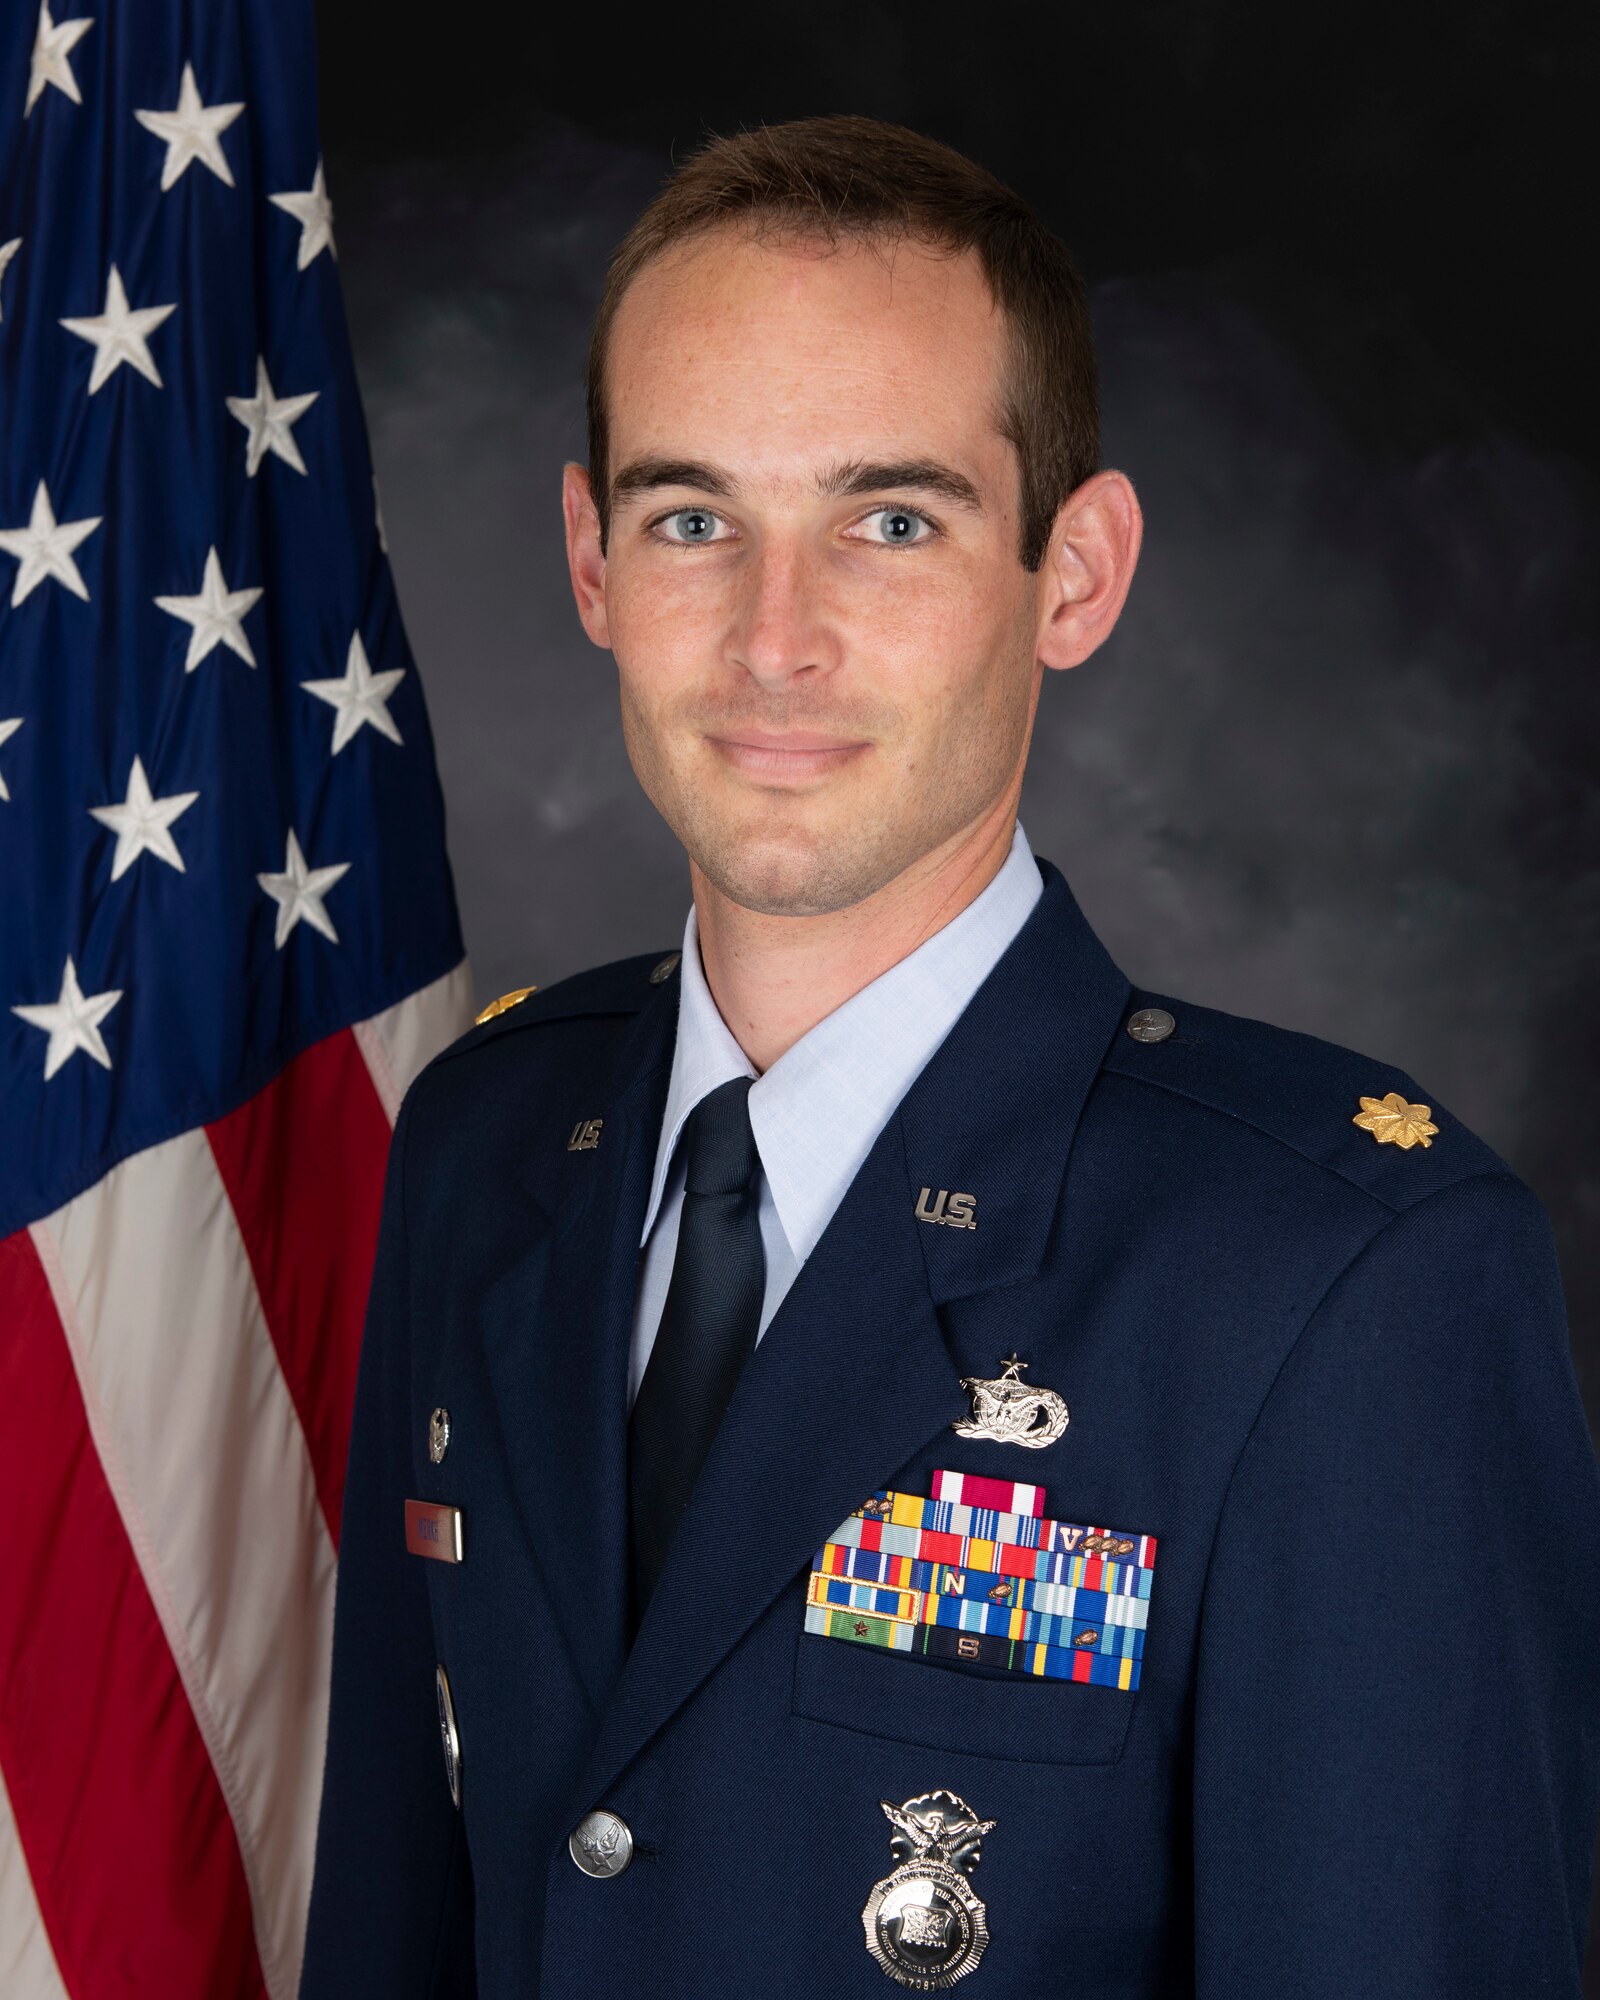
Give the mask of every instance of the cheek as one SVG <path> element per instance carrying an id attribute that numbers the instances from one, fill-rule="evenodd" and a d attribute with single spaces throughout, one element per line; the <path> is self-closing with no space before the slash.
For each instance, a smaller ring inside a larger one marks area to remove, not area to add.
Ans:
<path id="1" fill-rule="evenodd" d="M 676 577 L 659 578 L 635 574 L 623 579 L 608 579 L 607 608 L 611 648 L 618 667 L 625 709 L 641 720 L 660 718 L 677 696 L 706 675 L 707 666 L 719 656 L 718 633 L 723 629 L 721 616 L 705 588 L 689 589 Z"/>
<path id="2" fill-rule="evenodd" d="M 986 700 L 993 680 L 1016 665 L 1018 625 L 1009 593 L 969 574 L 929 568 L 920 575 L 911 574 L 910 564 L 857 604 L 851 630 L 852 649 L 864 670 L 908 699 L 908 707 L 927 709 L 932 727 L 943 710 Z"/>
<path id="3" fill-rule="evenodd" d="M 966 799 L 975 784 L 982 790 L 1012 770 L 1026 742 L 1032 680 L 1032 619 L 1019 616 L 1009 596 L 980 600 L 964 592 L 944 598 L 932 593 L 919 608 L 918 645 L 895 653 L 879 683 L 884 693 L 901 711 L 908 722 L 902 754 L 907 773 L 920 786 L 932 784 Z"/>
<path id="4" fill-rule="evenodd" d="M 655 651 L 677 653 L 695 645 L 704 653 L 725 630 L 734 588 L 729 570 L 718 575 L 692 558 L 660 554 L 650 561 L 608 564 L 606 596 L 608 616 L 614 633 L 636 653 Z"/>

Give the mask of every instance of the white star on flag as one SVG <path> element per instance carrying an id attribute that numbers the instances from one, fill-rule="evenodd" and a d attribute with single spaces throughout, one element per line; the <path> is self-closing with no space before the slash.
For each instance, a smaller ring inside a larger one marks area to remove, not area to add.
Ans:
<path id="1" fill-rule="evenodd" d="M 45 482 L 39 481 L 28 527 L 0 531 L 0 550 L 17 557 L 20 565 L 10 601 L 14 607 L 22 602 L 39 583 L 50 577 L 87 602 L 89 593 L 71 553 L 100 525 L 103 517 L 86 518 L 75 522 L 57 524 Z"/>
<path id="2" fill-rule="evenodd" d="M 344 863 L 309 869 L 293 829 L 288 830 L 285 869 L 282 873 L 258 873 L 258 884 L 277 904 L 274 947 L 281 949 L 298 922 L 302 919 L 337 944 L 337 932 L 323 905 L 323 897 L 352 865 Z"/>
<path id="3" fill-rule="evenodd" d="M 196 160 L 230 187 L 235 185 L 219 136 L 246 109 L 243 101 L 205 106 L 200 97 L 191 63 L 184 63 L 178 102 L 171 111 L 135 109 L 137 122 L 167 143 L 160 190 L 167 192 Z"/>
<path id="4" fill-rule="evenodd" d="M 3 288 L 3 279 L 10 262 L 22 245 L 23 239 L 19 237 L 0 245 L 0 288 Z M 0 298 L 0 322 L 3 322 L 3 298 Z"/>
<path id="5" fill-rule="evenodd" d="M 333 209 L 325 189 L 323 164 L 319 157 L 311 188 L 304 192 L 289 192 L 270 196 L 270 201 L 293 217 L 302 226 L 296 267 L 303 271 L 325 247 L 336 260 L 336 250 L 332 233 Z"/>
<path id="6" fill-rule="evenodd" d="M 157 596 L 154 601 L 158 607 L 192 626 L 184 670 L 190 673 L 219 644 L 225 644 L 254 668 L 256 661 L 241 621 L 263 594 L 261 586 L 230 590 L 224 580 L 217 551 L 214 546 L 208 550 L 201 591 L 195 596 Z"/>
<path id="7" fill-rule="evenodd" d="M 45 1056 L 44 1079 L 48 1082 L 73 1054 L 80 1049 L 109 1070 L 113 1066 L 98 1025 L 123 997 L 121 989 L 85 996 L 80 989 L 72 958 L 67 957 L 58 1000 L 53 1003 L 13 1006 L 12 1011 L 30 1024 L 47 1031 L 49 1038 Z"/>
<path id="8" fill-rule="evenodd" d="M 281 398 L 275 396 L 263 357 L 258 356 L 256 396 L 225 398 L 227 408 L 249 431 L 247 446 L 247 475 L 254 478 L 265 455 L 273 453 L 303 475 L 307 472 L 292 432 L 292 427 L 317 399 L 320 391 Z"/>
<path id="9" fill-rule="evenodd" d="M 0 745 L 4 744 L 23 724 L 24 718 L 17 717 L 8 719 L 0 719 Z M 9 801 L 10 794 L 3 776 L 0 774 L 0 801 Z"/>
<path id="10" fill-rule="evenodd" d="M 116 832 L 117 841 L 110 878 L 116 882 L 142 853 L 151 852 L 180 872 L 187 870 L 169 828 L 172 824 L 200 795 L 197 791 L 154 799 L 140 757 L 134 756 L 126 798 L 122 804 L 88 809 L 92 817 Z"/>
<path id="11" fill-rule="evenodd" d="M 70 20 L 58 25 L 54 23 L 47 0 L 42 0 L 33 49 L 24 116 L 28 115 L 47 86 L 54 86 L 78 104 L 83 102 L 68 58 L 71 50 L 93 24 L 93 17 Z"/>
<path id="12" fill-rule="evenodd" d="M 145 339 L 177 309 L 173 304 L 131 310 L 117 267 L 111 264 L 103 314 L 95 317 L 62 318 L 61 325 L 97 348 L 88 386 L 90 395 L 96 393 L 120 364 L 127 362 L 159 388 L 163 382 Z"/>
<path id="13" fill-rule="evenodd" d="M 405 668 L 371 672 L 359 630 L 352 635 L 348 651 L 346 673 L 341 677 L 302 682 L 301 686 L 336 709 L 332 739 L 332 753 L 337 754 L 355 736 L 363 724 L 369 724 L 398 745 L 404 741 L 387 707 L 387 699 L 405 675 Z"/>

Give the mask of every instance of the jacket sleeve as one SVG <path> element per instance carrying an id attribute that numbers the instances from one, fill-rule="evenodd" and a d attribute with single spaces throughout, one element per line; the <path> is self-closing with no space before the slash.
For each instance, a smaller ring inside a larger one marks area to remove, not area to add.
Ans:
<path id="1" fill-rule="evenodd" d="M 388 1158 L 377 1251 L 364 1329 L 341 1525 L 328 1741 L 300 2000 L 348 2000 L 355 1994 L 382 1994 L 386 2000 L 472 2000 L 472 1882 L 464 1830 L 450 1799 L 433 1684 L 436 1666 L 424 1565 L 404 1551 L 403 1502 L 410 1488 L 410 1272 L 405 1190 L 406 1150 L 416 1099 L 415 1085 L 402 1104 Z"/>
<path id="2" fill-rule="evenodd" d="M 1334 1283 L 1287 1356 L 1235 1466 L 1213 1550 L 1202 1609 L 1196 1693 L 1194 1799 L 1197 2000 L 1503 2000 L 1516 1993 L 1579 2000 L 1600 1772 L 1600 1479 L 1573 1372 L 1553 1241 L 1543 1206 L 1515 1176 L 1492 1173 L 1441 1189 L 1388 1222 Z"/>

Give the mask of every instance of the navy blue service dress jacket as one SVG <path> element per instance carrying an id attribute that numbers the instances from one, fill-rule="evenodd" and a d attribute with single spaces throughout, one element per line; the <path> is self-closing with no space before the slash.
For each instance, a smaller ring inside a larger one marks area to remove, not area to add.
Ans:
<path id="1" fill-rule="evenodd" d="M 392 1148 L 359 1384 L 342 1532 L 330 1727 L 303 2000 L 584 2000 L 603 1994 L 883 1997 L 896 1989 L 865 1945 L 862 1909 L 894 1864 L 884 1807 L 946 1789 L 992 1825 L 971 1881 L 988 1926 L 971 2000 L 1578 2000 L 1600 1769 L 1600 1480 L 1574 1380 L 1552 1239 L 1542 1205 L 1496 1155 L 1435 1103 L 1431 1144 L 1385 1144 L 1353 1120 L 1364 1097 L 1426 1098 L 1410 1078 L 1342 1047 L 1128 986 L 1052 866 L 1040 903 L 885 1128 L 745 1370 L 635 1643 L 626 1636 L 626 1380 L 640 1232 L 673 1049 L 678 981 L 645 956 L 566 980 L 467 1033 L 423 1071 L 405 1099 Z M 804 1630 L 816 1550 L 877 1492 L 927 1496 L 937 1469 L 1044 1486 L 1048 1516 L 1157 1538 L 1138 1687 L 1126 1689 L 845 1642 Z M 1070 1423 L 1047 1449 L 961 1437 L 966 1378 L 994 1379 L 1011 1354 L 1068 1403 Z M 567 1836 L 593 1807 L 626 1820 L 635 1859 L 611 1880 L 575 1867 Z M 407 1499 L 461 1509 L 463 1561 L 407 1553 Z M 460 1804 L 447 1777 L 434 1692 L 443 1665 L 458 1725 Z M 970 1228 L 918 1217 L 923 1189 L 971 1195 Z M 1166 1008 L 1176 1031 L 1143 1043 L 1126 1026 L 1138 1008 Z M 428 1448 L 436 1408 L 452 1429 L 439 1463 Z"/>

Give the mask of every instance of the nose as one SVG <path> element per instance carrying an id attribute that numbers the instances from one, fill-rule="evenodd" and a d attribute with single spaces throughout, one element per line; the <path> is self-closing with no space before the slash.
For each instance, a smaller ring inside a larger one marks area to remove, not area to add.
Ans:
<path id="1" fill-rule="evenodd" d="M 836 662 L 822 603 L 821 581 L 802 543 L 769 537 L 743 568 L 729 644 L 729 658 L 765 687 L 776 690 L 801 673 L 825 670 Z"/>

